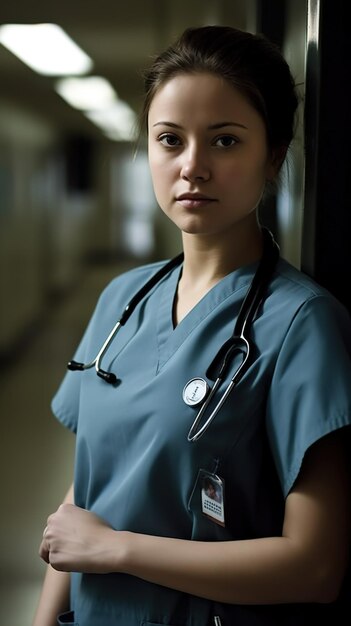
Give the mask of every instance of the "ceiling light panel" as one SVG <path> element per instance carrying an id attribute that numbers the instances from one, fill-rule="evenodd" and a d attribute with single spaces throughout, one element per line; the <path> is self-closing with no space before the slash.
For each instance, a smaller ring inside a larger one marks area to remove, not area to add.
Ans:
<path id="1" fill-rule="evenodd" d="M 55 84 L 55 89 L 64 100 L 73 107 L 82 110 L 100 110 L 110 106 L 117 101 L 118 96 L 116 92 L 109 82 L 105 78 L 97 76 L 88 76 L 90 77 L 78 78 L 72 77 L 61 79 Z"/>
<path id="2" fill-rule="evenodd" d="M 55 24 L 5 24 L 0 27 L 0 43 L 7 48 L 34 71 L 47 76 L 80 75 L 91 71 L 93 63 L 89 56 L 69 37 L 61 27 Z"/>

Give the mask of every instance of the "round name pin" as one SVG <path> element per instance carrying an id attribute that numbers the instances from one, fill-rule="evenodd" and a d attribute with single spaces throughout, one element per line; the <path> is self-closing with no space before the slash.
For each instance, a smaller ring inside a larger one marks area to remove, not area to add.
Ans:
<path id="1" fill-rule="evenodd" d="M 207 394 L 209 387 L 207 383 L 204 379 L 200 378 L 193 378 L 186 384 L 183 390 L 183 399 L 186 404 L 190 406 L 195 406 L 201 403 Z"/>

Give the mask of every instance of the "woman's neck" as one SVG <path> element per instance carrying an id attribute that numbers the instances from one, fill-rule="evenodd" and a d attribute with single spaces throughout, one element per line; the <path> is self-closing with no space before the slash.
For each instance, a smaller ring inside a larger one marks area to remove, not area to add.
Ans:
<path id="1" fill-rule="evenodd" d="M 240 236 L 234 237 L 222 238 L 220 242 L 184 234 L 183 239 L 184 259 L 182 277 L 183 286 L 189 285 L 192 290 L 196 286 L 210 287 L 231 272 L 239 268 L 254 262 L 262 257 L 262 235 L 261 230 L 259 227 L 247 233 L 241 233 Z"/>
<path id="2" fill-rule="evenodd" d="M 258 260 L 262 254 L 262 234 L 258 227 L 257 230 L 239 238 L 232 238 L 227 242 L 222 240 L 220 245 L 201 238 L 186 234 L 183 236 L 184 260 L 182 273 L 175 298 L 173 313 L 174 325 L 177 325 L 206 294 L 216 284 L 227 275 L 238 268 Z"/>

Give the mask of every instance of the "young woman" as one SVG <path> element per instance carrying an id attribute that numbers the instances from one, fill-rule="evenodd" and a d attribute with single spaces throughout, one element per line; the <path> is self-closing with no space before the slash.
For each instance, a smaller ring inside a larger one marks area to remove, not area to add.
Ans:
<path id="1" fill-rule="evenodd" d="M 64 503 L 48 518 L 39 554 L 49 564 L 34 626 L 53 626 L 57 613 L 67 611 L 57 622 L 91 626 L 211 626 L 309 625 L 322 614 L 335 618 L 348 563 L 350 536 L 350 482 L 346 447 L 351 417 L 350 319 L 346 311 L 330 294 L 281 258 L 271 234 L 259 222 L 258 209 L 267 186 L 276 179 L 292 138 L 297 100 L 289 68 L 277 49 L 262 37 L 220 26 L 187 29 L 177 42 L 157 58 L 147 74 L 144 119 L 147 124 L 150 167 L 158 205 L 182 232 L 183 254 L 121 318 L 121 330 L 104 343 L 127 303 L 165 263 L 156 263 L 132 270 L 114 280 L 103 292 L 75 358 L 88 365 L 82 372 L 68 372 L 53 401 L 53 412 L 63 424 L 77 433 L 75 477 Z M 211 478 L 219 497 L 210 499 L 205 488 Z M 96 368 L 90 365 L 99 352 Z M 84 367 L 73 361 L 71 369 Z"/>

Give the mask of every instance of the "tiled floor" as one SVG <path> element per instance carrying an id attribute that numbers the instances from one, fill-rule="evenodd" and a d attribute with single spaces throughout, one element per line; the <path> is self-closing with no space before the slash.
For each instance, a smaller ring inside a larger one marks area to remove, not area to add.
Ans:
<path id="1" fill-rule="evenodd" d="M 57 422 L 50 412 L 50 400 L 65 370 L 65 364 L 71 357 L 101 290 L 113 276 L 124 270 L 129 264 L 91 267 L 85 275 L 77 288 L 51 311 L 44 326 L 32 339 L 16 360 L 0 371 L 0 434 L 1 448 L 0 463 L 1 497 L 0 542 L 0 626 L 30 626 L 40 591 L 45 565 L 38 556 L 38 547 L 47 516 L 56 508 L 71 482 L 72 476 L 74 445 L 74 436 Z"/>

